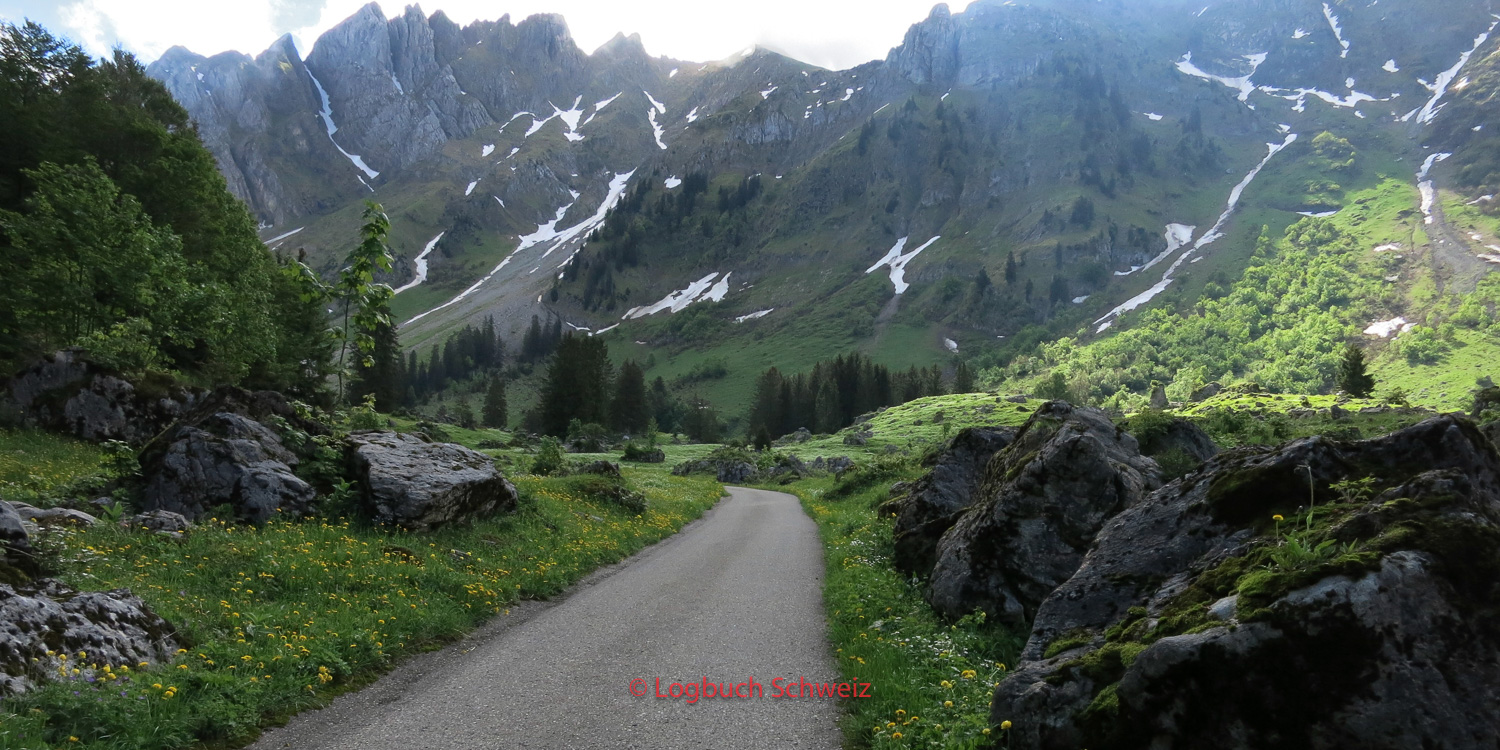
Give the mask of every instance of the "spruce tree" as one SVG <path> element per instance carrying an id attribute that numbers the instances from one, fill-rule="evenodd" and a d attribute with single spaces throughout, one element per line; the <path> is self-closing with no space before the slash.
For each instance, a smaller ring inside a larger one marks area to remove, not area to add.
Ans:
<path id="1" fill-rule="evenodd" d="M 508 409 L 505 391 L 505 382 L 500 376 L 491 379 L 486 395 L 483 407 L 482 420 L 483 426 L 496 429 L 505 429 L 508 423 Z"/>
<path id="2" fill-rule="evenodd" d="M 643 370 L 633 361 L 627 360 L 621 367 L 616 383 L 615 393 L 610 405 L 611 427 L 621 433 L 637 434 L 646 429 L 648 421 L 652 418 L 651 408 L 648 400 Z"/>
<path id="3" fill-rule="evenodd" d="M 954 394 L 970 393 L 974 392 L 975 388 L 974 378 L 972 372 L 967 363 L 960 361 L 956 368 L 953 390 Z"/>
<path id="4" fill-rule="evenodd" d="M 1365 358 L 1362 348 L 1350 342 L 1344 349 L 1339 362 L 1337 372 L 1337 386 L 1351 396 L 1358 398 L 1367 398 L 1374 392 L 1375 380 L 1367 371 Z"/>

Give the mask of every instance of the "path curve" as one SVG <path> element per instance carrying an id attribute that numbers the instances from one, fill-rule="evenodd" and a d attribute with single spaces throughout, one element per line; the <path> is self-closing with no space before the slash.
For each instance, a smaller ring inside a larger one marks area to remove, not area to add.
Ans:
<path id="1" fill-rule="evenodd" d="M 823 551 L 816 526 L 790 494 L 730 487 L 728 498 L 677 535 L 579 584 L 561 601 L 517 606 L 462 642 L 438 652 L 413 658 L 368 688 L 342 696 L 325 709 L 301 713 L 285 727 L 268 731 L 251 749 L 390 750 L 488 750 L 518 748 L 838 748 L 836 698 L 773 698 L 772 678 L 785 677 L 831 682 L 837 673 L 829 652 L 822 601 Z M 631 696 L 627 689 L 634 678 L 646 679 L 652 693 L 658 676 L 665 693 L 672 682 L 756 682 L 763 685 L 762 698 L 705 700 L 691 706 L 682 699 Z"/>

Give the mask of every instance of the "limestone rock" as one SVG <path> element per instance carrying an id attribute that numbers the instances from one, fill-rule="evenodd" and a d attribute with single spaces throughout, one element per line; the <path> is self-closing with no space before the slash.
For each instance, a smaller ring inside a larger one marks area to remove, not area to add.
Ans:
<path id="1" fill-rule="evenodd" d="M 90 441 L 120 440 L 139 445 L 149 440 L 183 414 L 201 398 L 202 393 L 173 385 L 139 387 L 111 371 L 87 360 L 79 350 L 71 349 L 55 353 L 17 375 L 10 381 L 7 399 L 27 426 L 65 433 Z"/>
<path id="2" fill-rule="evenodd" d="M 1043 405 L 1015 436 L 1014 441 L 988 463 L 977 502 L 940 540 L 927 598 L 942 613 L 955 617 L 977 610 L 1017 623 L 1029 620 L 1045 597 L 1076 572 L 1100 527 L 1115 514 L 1138 503 L 1161 484 L 1157 463 L 1140 455 L 1135 439 L 1117 428 L 1102 411 L 1055 401 Z"/>
<path id="3" fill-rule="evenodd" d="M 995 690 L 991 720 L 1012 722 L 1011 747 L 1324 748 L 1483 747 L 1500 729 L 1492 698 L 1500 688 L 1500 636 L 1491 617 L 1500 597 L 1500 455 L 1467 419 L 1445 415 L 1378 439 L 1346 442 L 1311 437 L 1274 448 L 1241 449 L 1216 456 L 1200 470 L 1157 491 L 1108 522 L 1080 569 L 1041 604 L 1020 664 Z M 1325 539 L 1338 546 L 1331 552 L 1289 557 L 1268 518 L 1274 513 L 1290 516 L 1308 502 L 1309 488 L 1328 514 L 1308 545 Z M 1372 476 L 1384 493 L 1352 501 L 1332 485 Z M 1059 654 L 1048 648 L 1066 634 L 1068 644 L 1087 643 Z"/>
<path id="4" fill-rule="evenodd" d="M 30 539 L 30 534 L 21 516 L 10 503 L 0 500 L 0 579 L 10 578 L 4 572 L 5 567 L 12 568 L 24 575 L 34 575 L 37 571 Z"/>
<path id="5" fill-rule="evenodd" d="M 894 530 L 894 566 L 909 575 L 928 576 L 936 562 L 938 540 L 977 499 L 976 494 L 990 459 L 1015 439 L 1017 429 L 981 427 L 962 430 L 950 440 L 930 472 L 917 481 L 900 504 Z"/>
<path id="6" fill-rule="evenodd" d="M 365 432 L 350 435 L 348 456 L 352 472 L 362 492 L 365 509 L 376 522 L 419 531 L 433 530 L 452 523 L 467 523 L 514 509 L 518 500 L 516 490 L 497 469 L 489 456 L 456 444 L 426 442 L 412 435 L 387 432 Z"/>
<path id="7" fill-rule="evenodd" d="M 85 670 L 77 679 L 104 679 L 90 665 L 134 668 L 141 662 L 164 663 L 170 661 L 178 645 L 174 628 L 127 590 L 79 593 L 50 578 L 18 586 L 0 583 L 0 695 L 19 695 L 47 681 L 59 680 L 58 668 L 65 664 Z M 56 656 L 69 655 L 67 663 Z"/>

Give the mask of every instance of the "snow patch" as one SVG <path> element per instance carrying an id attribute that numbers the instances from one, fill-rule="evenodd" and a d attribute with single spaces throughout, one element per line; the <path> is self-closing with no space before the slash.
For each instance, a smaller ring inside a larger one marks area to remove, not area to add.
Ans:
<path id="1" fill-rule="evenodd" d="M 1294 31 L 1292 38 L 1295 40 L 1304 38 L 1309 36 L 1309 32 L 1301 28 L 1299 28 Z"/>
<path id="2" fill-rule="evenodd" d="M 1414 325 L 1409 323 L 1402 317 L 1397 317 L 1390 320 L 1373 322 L 1362 332 L 1366 335 L 1376 336 L 1380 338 L 1387 338 L 1394 334 L 1404 333 Z"/>
<path id="3" fill-rule="evenodd" d="M 763 100 L 768 99 L 770 94 L 775 92 L 778 88 L 778 86 L 772 85 L 769 89 L 760 91 L 760 95 L 762 96 Z"/>
<path id="4" fill-rule="evenodd" d="M 622 95 L 623 91 L 609 98 L 595 103 L 594 107 L 596 114 Z"/>
<path id="5" fill-rule="evenodd" d="M 924 250 L 940 239 L 940 236 L 935 236 L 909 253 L 902 254 L 909 237 L 900 238 L 885 255 L 864 273 L 868 274 L 882 267 L 888 266 L 890 270 L 890 278 L 895 288 L 895 293 L 899 295 L 908 289 L 909 285 L 904 281 L 904 272 L 906 265 Z"/>
<path id="6" fill-rule="evenodd" d="M 686 121 L 689 123 L 695 122 L 698 118 L 698 114 L 699 108 L 695 107 L 692 111 L 690 111 L 686 117 Z"/>
<path id="7" fill-rule="evenodd" d="M 840 101 L 846 102 L 850 100 L 855 92 L 855 89 L 851 88 L 847 88 L 845 94 Z"/>
<path id="8" fill-rule="evenodd" d="M 668 78 L 674 78 L 678 74 L 679 70 L 678 68 L 673 68 L 669 73 Z"/>
<path id="9" fill-rule="evenodd" d="M 709 291 L 700 298 L 700 300 L 708 300 L 716 302 L 721 302 L 727 294 L 729 290 L 729 279 L 733 272 L 729 272 L 724 275 Z"/>
<path id="10" fill-rule="evenodd" d="M 1153 121 L 1161 121 L 1165 116 L 1155 113 L 1141 113 L 1149 119 Z"/>
<path id="11" fill-rule="evenodd" d="M 269 245 L 281 241 L 298 233 L 306 227 L 299 227 L 276 237 L 266 240 L 264 244 Z"/>
<path id="12" fill-rule="evenodd" d="M 664 180 L 664 187 L 669 190 L 674 189 L 682 184 L 682 180 L 675 176 L 670 176 Z"/>
<path id="13" fill-rule="evenodd" d="M 414 260 L 416 270 L 414 279 L 406 284 L 394 290 L 392 294 L 398 294 L 415 287 L 426 281 L 428 270 L 428 262 L 427 258 L 446 232 L 441 232 L 429 242 Z"/>
<path id="14" fill-rule="evenodd" d="M 391 80 L 399 94 L 404 95 L 404 88 L 393 72 L 391 75 Z M 200 74 L 200 80 L 202 78 Z"/>
<path id="15" fill-rule="evenodd" d="M 1394 58 L 1390 59 L 1384 64 L 1383 69 L 1384 70 L 1390 73 L 1396 73 L 1401 71 Z"/>
<path id="16" fill-rule="evenodd" d="M 774 311 L 775 307 L 769 309 L 763 310 L 737 317 L 734 319 L 736 323 L 743 323 L 749 320 L 754 320 L 764 317 Z"/>
<path id="17" fill-rule="evenodd" d="M 1343 38 L 1342 33 L 1338 18 L 1333 12 L 1329 4 L 1325 2 L 1322 5 L 1323 12 L 1342 50 L 1340 55 L 1341 59 L 1347 58 L 1350 46 L 1349 42 Z"/>
<path id="18" fill-rule="evenodd" d="M 1390 243 L 1373 248 L 1373 252 L 1377 253 L 1395 251 L 1400 251 L 1403 247 L 1398 243 Z"/>
<path id="19" fill-rule="evenodd" d="M 1115 276 L 1128 276 L 1140 270 L 1149 269 L 1169 257 L 1182 247 L 1192 240 L 1196 226 L 1174 223 L 1166 226 L 1165 236 L 1167 243 L 1167 247 L 1164 251 L 1147 262 L 1144 266 L 1134 267 L 1129 271 L 1123 272 L 1115 272 Z"/>
<path id="20" fill-rule="evenodd" d="M 1337 214 L 1339 210 L 1332 210 L 1334 211 L 1316 212 L 1306 212 L 1308 211 L 1296 212 L 1300 215 L 1313 218 L 1328 218 Z"/>
<path id="21" fill-rule="evenodd" d="M 1443 161 L 1450 157 L 1451 153 L 1435 153 L 1428 156 L 1417 174 L 1418 186 L 1421 197 L 1421 210 L 1424 215 L 1426 224 L 1433 224 L 1435 220 L 1433 209 L 1436 202 L 1436 190 L 1432 181 L 1427 179 L 1431 169 L 1438 162 Z"/>
<path id="22" fill-rule="evenodd" d="M 481 157 L 487 157 L 494 152 L 495 148 L 495 144 L 487 144 L 482 147 L 481 152 Z"/>
<path id="23" fill-rule="evenodd" d="M 1243 56 L 1252 65 L 1249 73 L 1243 76 L 1234 78 L 1214 75 L 1206 72 L 1192 63 L 1192 53 L 1188 51 L 1176 65 L 1177 69 L 1184 74 L 1220 83 L 1228 87 L 1239 91 L 1239 101 L 1243 102 L 1247 101 L 1249 96 L 1256 88 L 1251 79 L 1260 65 L 1268 58 L 1268 53 L 1260 53 Z"/>
<path id="24" fill-rule="evenodd" d="M 666 108 L 664 104 L 654 99 L 650 93 L 642 90 L 646 97 L 653 107 L 655 109 L 662 114 L 666 114 Z"/>
<path id="25" fill-rule="evenodd" d="M 320 116 L 324 121 L 328 137 L 338 151 L 347 158 L 370 179 L 378 177 L 379 173 L 368 166 L 359 155 L 351 154 L 342 148 L 332 136 L 339 130 L 332 117 L 331 104 L 330 99 L 325 89 L 308 68 L 308 73 L 318 92 L 321 104 Z M 366 182 L 366 187 L 374 191 Z"/>
<path id="26" fill-rule="evenodd" d="M 653 108 L 648 110 L 648 119 L 653 131 L 655 140 L 660 149 L 667 150 L 667 145 L 663 142 L 662 137 L 664 130 L 663 126 L 659 124 L 656 118 L 657 110 Z"/>
<path id="27" fill-rule="evenodd" d="M 515 156 L 519 152 L 520 148 L 518 147 L 513 147 L 509 153 L 506 158 L 509 159 Z"/>
<path id="28" fill-rule="evenodd" d="M 470 196 L 480 180 L 476 179 L 476 180 L 469 183 L 465 190 L 465 196 Z"/>
<path id="29" fill-rule="evenodd" d="M 632 308 L 623 315 L 622 320 L 638 319 L 664 311 L 669 311 L 675 314 L 701 298 L 706 290 L 708 292 L 719 272 L 713 272 L 690 284 L 686 288 L 670 293 L 652 305 Z"/>
<path id="30" fill-rule="evenodd" d="M 1477 37 L 1472 48 L 1462 53 L 1455 65 L 1439 74 L 1434 82 L 1430 84 L 1418 79 L 1434 96 L 1415 114 L 1419 123 L 1430 123 L 1443 108 L 1438 104 L 1447 91 L 1449 86 L 1472 56 L 1488 39 L 1490 35 L 1500 23 L 1498 18 L 1488 30 Z M 1401 119 L 1404 122 L 1409 120 L 1415 113 L 1409 113 Z"/>
<path id="31" fill-rule="evenodd" d="M 1082 295 L 1077 297 L 1073 298 L 1072 302 L 1075 304 L 1081 304 L 1089 299 L 1090 295 Z"/>
<path id="32" fill-rule="evenodd" d="M 945 348 L 952 353 L 957 353 L 959 350 L 959 346 L 957 342 L 949 338 L 944 338 L 943 341 Z"/>

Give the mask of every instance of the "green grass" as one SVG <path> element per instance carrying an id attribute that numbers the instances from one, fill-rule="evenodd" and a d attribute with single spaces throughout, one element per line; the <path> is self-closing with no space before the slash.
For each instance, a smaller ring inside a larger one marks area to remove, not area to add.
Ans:
<path id="1" fill-rule="evenodd" d="M 35 504 L 38 498 L 67 487 L 82 477 L 92 476 L 100 472 L 104 453 L 98 446 L 55 434 L 32 430 L 0 430 L 0 499 L 18 500 Z"/>
<path id="2" fill-rule="evenodd" d="M 522 475 L 513 478 L 523 497 L 519 512 L 424 536 L 369 528 L 340 521 L 274 522 L 258 529 L 205 522 L 180 542 L 106 525 L 70 533 L 58 562 L 63 580 L 85 590 L 129 588 L 180 629 L 186 647 L 169 665 L 93 665 L 86 655 L 46 656 L 41 668 L 82 670 L 0 706 L 0 749 L 67 747 L 167 749 L 200 745 L 233 746 L 252 739 L 265 724 L 325 703 L 340 692 L 367 683 L 404 656 L 448 642 L 520 600 L 555 596 L 590 571 L 621 559 L 669 535 L 713 505 L 723 492 L 715 482 L 627 468 L 628 479 L 648 497 L 649 510 L 640 517 L 572 492 L 573 482 Z"/>
<path id="3" fill-rule="evenodd" d="M 1500 336 L 1480 331 L 1458 328 L 1447 352 L 1435 362 L 1428 364 L 1412 364 L 1395 353 L 1377 360 L 1372 370 L 1380 389 L 1400 388 L 1405 390 L 1412 401 L 1443 411 L 1467 411 L 1472 404 L 1477 379 L 1484 377 L 1500 378 Z"/>
<path id="4" fill-rule="evenodd" d="M 990 692 L 1020 651 L 1025 636 L 984 622 L 983 616 L 968 616 L 955 623 L 944 622 L 923 600 L 920 588 L 895 571 L 891 565 L 892 521 L 876 517 L 875 505 L 886 499 L 884 485 L 834 502 L 824 498 L 835 482 L 830 477 L 803 481 L 778 489 L 795 493 L 818 525 L 826 551 L 824 598 L 831 638 L 843 680 L 871 684 L 871 698 L 849 701 L 841 724 L 847 748 L 939 747 L 944 748 L 985 748 L 1000 731 L 989 726 Z"/>

